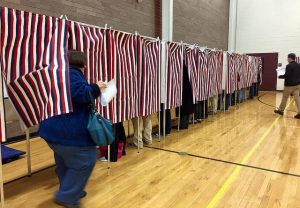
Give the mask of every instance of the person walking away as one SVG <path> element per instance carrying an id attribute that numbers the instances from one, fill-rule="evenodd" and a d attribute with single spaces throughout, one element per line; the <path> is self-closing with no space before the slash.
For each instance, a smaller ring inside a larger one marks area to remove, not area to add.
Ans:
<path id="1" fill-rule="evenodd" d="M 73 107 L 73 112 L 66 114 L 52 117 L 41 122 L 39 130 L 39 134 L 47 143 L 53 151 L 56 165 L 56 173 L 58 177 L 60 186 L 55 195 L 55 202 L 60 205 L 69 208 L 80 208 L 80 199 L 86 196 L 85 187 L 94 167 L 97 157 L 97 152 L 96 145 L 91 138 L 87 129 L 88 120 L 90 112 L 91 98 L 95 99 L 100 96 L 101 90 L 105 88 L 106 84 L 100 81 L 96 84 L 88 84 L 84 76 L 84 70 L 86 63 L 86 57 L 84 53 L 79 51 L 69 51 L 70 77 L 70 90 Z"/>
<path id="2" fill-rule="evenodd" d="M 300 99 L 299 95 L 300 91 L 300 66 L 299 64 L 295 62 L 296 56 L 293 52 L 288 55 L 288 60 L 289 64 L 286 67 L 286 71 L 284 75 L 280 75 L 279 78 L 281 79 L 285 79 L 283 95 L 279 108 L 274 110 L 274 112 L 280 115 L 283 115 L 286 107 L 287 101 L 291 93 L 292 94 L 293 94 L 296 104 L 298 112 L 299 113 L 293 117 L 300 120 Z"/>

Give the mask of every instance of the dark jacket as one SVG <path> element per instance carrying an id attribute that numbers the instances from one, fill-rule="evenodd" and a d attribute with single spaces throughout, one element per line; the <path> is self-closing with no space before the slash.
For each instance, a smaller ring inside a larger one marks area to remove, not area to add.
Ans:
<path id="1" fill-rule="evenodd" d="M 182 98 L 182 105 L 180 108 L 181 115 L 189 115 L 194 113 L 193 95 L 192 90 L 192 89 L 189 78 L 188 71 L 186 64 L 184 62 L 183 69 L 183 81 Z"/>
<path id="2" fill-rule="evenodd" d="M 285 86 L 295 86 L 300 85 L 300 65 L 294 61 L 290 63 L 286 66 L 286 71 L 284 75 L 279 76 L 279 78 L 284 79 L 285 79 Z"/>
<path id="3" fill-rule="evenodd" d="M 88 84 L 81 70 L 75 67 L 70 66 L 70 88 L 72 100 L 73 108 L 73 112 L 68 114 L 61 115 L 52 117 L 41 122 L 39 130 L 39 136 L 43 137 L 47 142 L 69 146 L 95 146 L 95 144 L 91 138 L 87 129 L 91 101 L 89 93 L 91 93 L 94 98 L 96 98 L 100 95 L 100 91 L 99 87 L 95 84 Z"/>

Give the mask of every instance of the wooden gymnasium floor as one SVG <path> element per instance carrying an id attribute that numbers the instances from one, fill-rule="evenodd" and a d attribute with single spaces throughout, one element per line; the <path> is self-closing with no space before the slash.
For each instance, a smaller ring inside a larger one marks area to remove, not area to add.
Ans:
<path id="1" fill-rule="evenodd" d="M 128 148 L 126 156 L 116 163 L 112 164 L 110 171 L 106 170 L 106 164 L 98 162 L 87 187 L 88 195 L 82 202 L 83 207 L 92 208 L 104 207 L 115 208 L 172 208 L 233 207 L 237 208 L 248 207 L 252 208 L 279 207 L 288 207 L 293 208 L 300 207 L 300 121 L 292 118 L 296 108 L 293 101 L 289 106 L 287 114 L 282 118 L 273 114 L 273 108 L 260 102 L 256 99 L 242 104 L 226 113 L 210 116 L 207 121 L 190 127 L 189 130 L 174 132 L 164 140 L 160 142 L 156 139 L 153 145 L 149 148 L 145 148 L 138 154 L 136 149 Z M 6 207 L 47 208 L 56 207 L 52 201 L 53 192 L 57 189 L 58 182 L 53 167 L 34 174 L 31 178 L 26 177 L 5 185 L 5 191 Z M 53 164 L 52 154 L 49 149 L 41 139 L 32 139 L 32 151 L 33 169 L 36 170 Z M 26 173 L 26 159 L 15 162 L 4 166 L 4 177 L 6 181 Z M 281 93 L 265 93 L 261 98 L 262 102 L 272 105 L 279 104 Z M 24 142 L 12 145 L 20 149 L 25 148 Z"/>

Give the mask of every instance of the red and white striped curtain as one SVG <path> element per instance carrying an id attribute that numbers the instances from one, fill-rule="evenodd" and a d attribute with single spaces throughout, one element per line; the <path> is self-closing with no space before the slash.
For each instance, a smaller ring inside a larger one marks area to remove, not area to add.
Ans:
<path id="1" fill-rule="evenodd" d="M 71 98 L 69 88 L 69 69 L 67 57 L 67 49 L 68 27 L 66 21 L 56 18 L 2 7 L 0 11 L 1 23 L 1 68 L 4 79 L 7 85 L 7 92 L 15 108 L 26 126 L 30 127 L 49 117 L 71 112 L 72 110 Z"/>
<path id="2" fill-rule="evenodd" d="M 222 84 L 223 64 L 223 52 L 221 51 L 216 51 L 206 50 L 208 51 L 207 55 L 208 61 L 207 60 L 208 68 L 208 84 L 207 88 L 209 89 L 208 92 L 208 97 L 212 97 L 222 93 Z"/>
<path id="3" fill-rule="evenodd" d="M 208 67 L 208 84 L 207 89 L 208 87 L 208 97 L 210 97 L 214 96 L 218 94 L 217 91 L 216 79 L 217 73 L 217 56 L 215 51 L 208 50 L 208 63 L 207 61 Z"/>
<path id="4" fill-rule="evenodd" d="M 115 123 L 116 123 L 131 119 L 138 116 L 139 96 L 138 92 L 137 69 L 136 57 L 137 41 L 137 36 L 110 29 L 103 29 L 92 27 L 82 26 L 81 24 L 74 22 L 70 22 L 70 30 L 69 47 L 70 49 L 81 50 L 85 52 L 87 57 L 87 65 L 85 73 L 86 79 L 91 83 L 95 83 L 100 80 L 107 81 L 114 79 L 116 80 L 117 88 L 117 94 L 107 107 L 101 106 L 99 100 L 97 100 L 97 107 L 103 116 Z"/>
<path id="5" fill-rule="evenodd" d="M 242 80 L 241 85 L 242 89 L 247 88 L 248 86 L 247 80 L 248 76 L 248 74 L 249 60 L 248 55 L 244 55 L 246 54 L 242 55 L 241 54 L 242 66 L 241 71 L 242 73 L 240 79 Z"/>
<path id="6" fill-rule="evenodd" d="M 244 85 L 243 75 L 243 71 L 242 60 L 243 62 L 242 58 L 242 55 L 238 54 L 236 54 L 236 69 L 237 73 L 238 85 L 238 90 L 242 89 Z"/>
<path id="7" fill-rule="evenodd" d="M 237 90 L 238 88 L 237 70 L 238 58 L 237 54 L 231 53 L 233 54 L 227 53 L 228 66 L 228 70 L 226 84 L 226 94 L 230 94 Z"/>
<path id="8" fill-rule="evenodd" d="M 160 89 L 161 91 L 160 85 L 161 79 L 160 81 L 161 65 L 161 44 L 160 40 L 153 40 L 138 36 L 137 39 L 137 68 L 139 92 L 139 116 L 145 116 L 150 115 L 156 112 L 160 111 Z"/>
<path id="9" fill-rule="evenodd" d="M 198 49 L 198 64 L 199 82 L 199 95 L 197 101 L 202 101 L 207 100 L 208 97 L 209 87 L 208 83 L 209 85 L 208 79 L 209 81 L 208 66 L 208 56 L 209 50 L 205 49 L 204 50 L 200 49 Z"/>
<path id="10" fill-rule="evenodd" d="M 258 71 L 260 79 L 260 86 L 262 84 L 263 78 L 262 80 L 263 73 L 262 69 L 263 71 L 263 67 L 262 58 L 260 57 L 258 57 Z"/>
<path id="11" fill-rule="evenodd" d="M 171 42 L 167 42 L 166 45 L 166 66 L 167 64 L 166 71 L 166 109 L 172 109 L 178 107 L 182 105 L 182 88 L 183 82 L 182 78 L 183 72 L 183 48 L 182 44 L 179 44 Z"/>
<path id="12" fill-rule="evenodd" d="M 218 94 L 221 94 L 222 92 L 222 86 L 223 70 L 223 52 L 221 51 L 216 51 L 216 89 Z"/>
<path id="13" fill-rule="evenodd" d="M 200 91 L 199 93 L 200 88 L 201 90 L 200 83 L 199 64 L 198 63 L 199 53 L 198 48 L 185 47 L 185 63 L 187 67 L 189 78 L 192 90 L 193 96 L 193 101 L 194 105 L 198 100 L 199 102 Z"/>
<path id="14" fill-rule="evenodd" d="M 1 108 L 0 115 L 0 142 L 2 142 L 6 141 L 5 123 L 4 115 L 4 111 L 1 109 L 4 109 L 4 99 L 3 90 L 2 90 L 4 86 L 3 87 L 2 76 L 2 72 L 0 72 L 0 91 L 1 89 L 0 94 L 0 110 Z"/>
<path id="15" fill-rule="evenodd" d="M 109 29 L 107 32 L 107 42 L 108 70 L 115 76 L 113 76 L 116 80 L 118 93 L 114 99 L 114 113 L 113 122 L 116 123 L 120 122 L 134 118 L 138 116 L 139 97 L 138 90 L 137 69 L 136 58 L 137 36 L 135 35 Z"/>
<path id="16" fill-rule="evenodd" d="M 247 67 L 246 65 L 247 74 L 246 72 L 247 76 L 246 81 L 247 79 L 246 86 L 248 87 L 252 86 L 252 85 L 254 82 L 254 70 L 253 72 L 254 68 L 253 63 L 251 56 L 247 56 Z"/>
<path id="17" fill-rule="evenodd" d="M 84 52 L 86 55 L 86 60 L 85 77 L 89 83 L 95 83 L 100 80 L 105 82 L 114 79 L 114 74 L 110 69 L 109 71 L 108 62 L 106 35 L 107 31 L 104 29 L 93 27 L 84 26 L 77 22 L 69 21 L 69 33 L 68 48 L 71 50 L 78 50 Z M 105 118 L 113 120 L 114 116 L 114 102 L 109 103 L 108 107 L 104 107 L 100 105 L 100 101 L 98 98 L 96 101 L 96 107 L 99 111 Z"/>

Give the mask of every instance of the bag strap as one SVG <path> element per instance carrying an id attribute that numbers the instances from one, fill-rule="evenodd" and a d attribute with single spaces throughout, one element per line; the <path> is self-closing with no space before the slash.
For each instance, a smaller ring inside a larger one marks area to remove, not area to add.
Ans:
<path id="1" fill-rule="evenodd" d="M 91 92 L 89 90 L 89 95 L 92 106 L 92 108 L 95 112 L 96 108 L 95 105 L 95 101 L 93 97 Z"/>
<path id="2" fill-rule="evenodd" d="M 98 114 L 100 117 L 100 121 L 98 116 L 97 115 L 98 120 L 104 131 L 105 138 L 108 146 L 109 144 L 110 146 L 108 136 L 107 134 L 107 130 L 108 131 L 105 125 L 103 124 L 102 117 L 97 110 L 95 106 L 95 102 L 91 92 L 89 90 L 89 95 L 92 106 L 92 111 L 93 109 L 94 113 Z"/>

